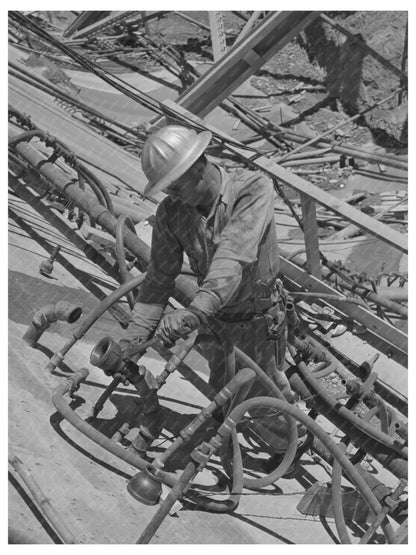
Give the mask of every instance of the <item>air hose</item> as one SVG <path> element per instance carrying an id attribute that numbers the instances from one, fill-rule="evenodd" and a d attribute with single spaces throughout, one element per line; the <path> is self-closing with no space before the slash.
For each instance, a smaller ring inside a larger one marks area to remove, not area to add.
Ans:
<path id="1" fill-rule="evenodd" d="M 121 283 L 124 284 L 129 281 L 129 276 L 126 263 L 124 245 L 124 225 L 127 223 L 131 230 L 135 233 L 134 225 L 131 219 L 126 215 L 122 215 L 118 217 L 116 227 L 116 235 L 115 252 L 119 268 Z M 130 290 L 126 295 L 130 309 L 133 310 L 135 302 L 133 292 Z"/>
<path id="2" fill-rule="evenodd" d="M 352 543 L 346 526 L 343 509 L 342 490 L 341 482 L 342 478 L 342 466 L 338 459 L 333 458 L 333 464 L 332 481 L 331 492 L 333 511 L 337 531 L 342 544 L 350 544 Z M 344 443 L 340 442 L 338 446 L 345 455 L 346 446 Z"/>
<path id="3" fill-rule="evenodd" d="M 144 273 L 122 285 L 111 293 L 92 310 L 82 321 L 75 331 L 74 329 L 72 338 L 58 351 L 52 356 L 47 365 L 46 369 L 51 372 L 55 369 L 57 365 L 61 363 L 67 353 L 78 340 L 82 338 L 89 329 L 104 312 L 117 301 L 142 283 L 146 274 Z"/>
<path id="4" fill-rule="evenodd" d="M 306 427 L 324 446 L 341 466 L 344 471 L 367 503 L 374 514 L 377 515 L 383 508 L 359 472 L 352 464 L 341 448 L 337 446 L 321 426 L 306 414 L 301 411 L 296 407 L 282 400 L 269 397 L 258 397 L 252 399 L 246 400 L 233 410 L 218 430 L 218 435 L 223 439 L 227 437 L 236 427 L 237 423 L 243 418 L 244 414 L 255 407 L 269 408 L 285 413 L 298 421 Z M 386 536 L 388 543 L 395 543 L 395 535 L 391 525 L 386 518 L 381 525 Z"/>

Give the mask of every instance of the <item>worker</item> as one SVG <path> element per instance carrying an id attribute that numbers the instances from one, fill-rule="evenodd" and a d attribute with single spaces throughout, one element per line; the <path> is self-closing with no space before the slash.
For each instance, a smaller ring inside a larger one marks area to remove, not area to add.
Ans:
<path id="1" fill-rule="evenodd" d="M 150 262 L 145 279 L 139 290 L 131 319 L 122 342 L 126 350 L 135 342 L 148 340 L 153 333 L 158 334 L 165 344 L 171 346 L 179 338 L 207 324 L 253 359 L 275 383 L 289 402 L 293 402 L 294 395 L 283 369 L 286 344 L 285 295 L 281 283 L 277 278 L 279 271 L 278 247 L 274 219 L 274 190 L 270 179 L 258 172 L 240 169 L 229 172 L 207 158 L 205 152 L 212 138 L 210 131 L 197 132 L 182 126 L 168 125 L 149 136 L 143 147 L 141 162 L 144 173 L 148 180 L 144 193 L 152 196 L 163 190 L 167 195 L 158 206 L 153 228 Z M 190 268 L 197 278 L 198 287 L 195 297 L 187 308 L 164 311 L 174 291 L 175 279 L 181 271 L 185 253 L 188 257 Z M 223 349 L 210 343 L 204 350 L 210 367 L 209 383 L 217 393 L 225 384 Z M 267 432 L 268 426 L 260 426 L 263 437 L 274 453 L 284 452 L 287 442 L 274 433 Z M 257 380 L 251 388 L 250 396 L 268 394 Z"/>

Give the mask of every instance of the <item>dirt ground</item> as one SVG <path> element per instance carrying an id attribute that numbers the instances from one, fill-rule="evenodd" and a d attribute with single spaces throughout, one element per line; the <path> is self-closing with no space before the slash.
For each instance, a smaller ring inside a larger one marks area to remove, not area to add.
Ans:
<path id="1" fill-rule="evenodd" d="M 353 39 L 347 37 L 318 17 L 298 38 L 286 46 L 261 68 L 251 80 L 253 85 L 268 95 L 271 104 L 282 102 L 290 105 L 300 118 L 318 133 L 322 132 L 369 106 L 382 100 L 392 94 L 400 85 L 400 79 L 370 55 L 366 55 Z M 404 63 L 404 71 L 407 72 L 406 34 L 407 12 L 374 11 L 352 12 L 324 12 L 331 18 L 398 68 Z M 345 128 L 343 138 L 357 145 L 372 141 L 387 148 L 407 148 L 407 98 L 405 94 L 400 105 L 397 96 L 391 101 L 368 113 L 360 121 Z M 196 54 L 209 56 L 211 52 L 209 33 L 173 15 L 149 25 L 160 41 L 173 44 L 192 58 Z M 226 31 L 237 32 L 244 26 L 244 21 L 232 13 L 224 11 L 224 27 Z M 183 12 L 197 20 L 208 24 L 207 12 Z"/>
<path id="2" fill-rule="evenodd" d="M 348 37 L 318 17 L 294 40 L 283 48 L 251 78 L 251 83 L 267 95 L 271 104 L 284 103 L 290 105 L 299 120 L 305 122 L 318 133 L 323 132 L 370 106 L 392 95 L 400 86 L 400 78 L 393 73 L 358 45 L 361 41 L 398 68 L 407 73 L 407 11 L 338 11 L 324 13 L 336 23 L 342 26 L 353 35 Z M 373 142 L 387 149 L 405 151 L 407 147 L 407 115 L 408 111 L 407 91 L 400 97 L 397 93 L 392 100 L 369 112 L 357 121 L 343 128 L 339 135 L 345 140 L 358 145 Z M 212 50 L 210 37 L 208 11 L 183 11 L 194 23 L 172 12 L 148 23 L 150 35 L 156 43 L 173 46 L 189 60 L 212 61 Z M 243 29 L 251 12 L 229 12 L 222 12 L 227 41 L 229 47 L 239 32 Z M 49 12 L 53 25 L 65 29 L 76 16 L 72 12 Z M 155 62 L 142 60 L 149 70 Z"/>

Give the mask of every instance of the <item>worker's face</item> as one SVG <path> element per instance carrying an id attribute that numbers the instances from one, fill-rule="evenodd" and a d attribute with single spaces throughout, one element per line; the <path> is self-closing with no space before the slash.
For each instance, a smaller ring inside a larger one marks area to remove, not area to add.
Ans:
<path id="1" fill-rule="evenodd" d="M 197 162 L 177 180 L 168 187 L 167 193 L 174 198 L 178 199 L 183 203 L 191 207 L 205 206 L 208 200 L 209 195 L 207 189 L 204 179 L 204 164 L 200 162 Z"/>

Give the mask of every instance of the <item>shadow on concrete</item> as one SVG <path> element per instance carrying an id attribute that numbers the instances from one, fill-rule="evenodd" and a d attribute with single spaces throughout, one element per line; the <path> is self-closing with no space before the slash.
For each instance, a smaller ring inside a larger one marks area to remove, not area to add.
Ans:
<path id="1" fill-rule="evenodd" d="M 54 544 L 62 544 L 64 543 L 49 524 L 41 512 L 36 506 L 29 495 L 26 492 L 14 475 L 9 470 L 8 477 L 10 483 L 15 489 L 40 525 L 51 539 Z M 34 544 L 33 537 L 26 535 L 25 531 L 14 529 L 12 525 L 9 526 L 8 540 L 8 544 Z M 40 541 L 35 543 L 41 543 Z"/>

